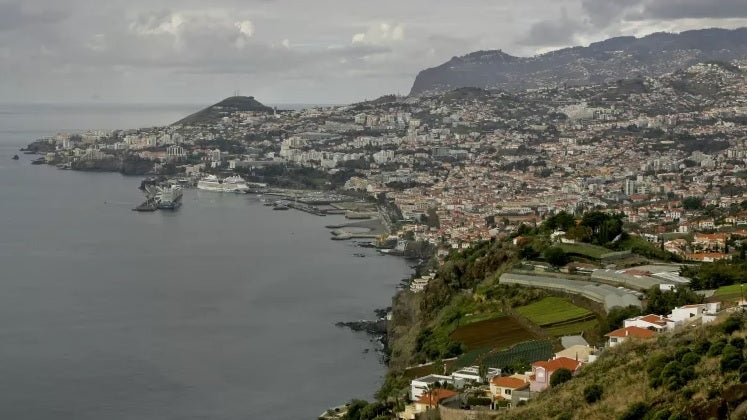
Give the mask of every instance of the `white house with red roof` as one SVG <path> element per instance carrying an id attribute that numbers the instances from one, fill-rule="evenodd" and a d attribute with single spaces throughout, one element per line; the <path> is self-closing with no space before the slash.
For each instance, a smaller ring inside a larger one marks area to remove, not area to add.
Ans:
<path id="1" fill-rule="evenodd" d="M 613 347 L 622 343 L 630 339 L 642 339 L 654 337 L 655 333 L 648 329 L 635 326 L 626 326 L 628 327 L 620 328 L 605 335 L 608 339 L 607 346 Z"/>
<path id="2" fill-rule="evenodd" d="M 672 330 L 675 326 L 675 321 L 661 315 L 649 314 L 650 315 L 645 315 L 627 319 L 623 321 L 623 326 L 626 327 L 634 326 L 647 329 L 658 332 L 666 330 Z"/>
<path id="3" fill-rule="evenodd" d="M 561 357 L 548 361 L 539 361 L 532 364 L 532 372 L 529 377 L 530 383 L 530 391 L 535 392 L 541 392 L 550 386 L 550 380 L 553 374 L 559 369 L 564 368 L 569 370 L 575 374 L 578 369 L 582 364 L 582 362 L 565 357 Z"/>

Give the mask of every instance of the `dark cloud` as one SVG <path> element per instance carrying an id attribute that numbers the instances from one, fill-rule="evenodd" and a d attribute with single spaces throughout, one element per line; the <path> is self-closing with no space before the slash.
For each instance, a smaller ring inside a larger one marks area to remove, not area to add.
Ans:
<path id="1" fill-rule="evenodd" d="M 648 0 L 645 5 L 643 11 L 631 16 L 640 19 L 671 19 L 694 18 L 698 19 L 707 18 L 734 18 L 747 17 L 747 0 Z"/>

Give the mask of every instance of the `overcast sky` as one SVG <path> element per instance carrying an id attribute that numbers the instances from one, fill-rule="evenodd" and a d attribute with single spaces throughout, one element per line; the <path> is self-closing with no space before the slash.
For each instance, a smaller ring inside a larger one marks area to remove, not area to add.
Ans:
<path id="1" fill-rule="evenodd" d="M 741 0 L 313 0 L 0 0 L 0 102 L 213 103 L 237 90 L 267 103 L 345 103 L 392 93 L 407 94 L 418 70 L 437 65 L 455 56 L 481 49 L 500 49 L 516 55 L 531 55 L 565 46 L 580 45 L 618 35 L 642 35 L 659 31 L 676 31 L 707 27 L 747 27 L 747 5 Z"/>

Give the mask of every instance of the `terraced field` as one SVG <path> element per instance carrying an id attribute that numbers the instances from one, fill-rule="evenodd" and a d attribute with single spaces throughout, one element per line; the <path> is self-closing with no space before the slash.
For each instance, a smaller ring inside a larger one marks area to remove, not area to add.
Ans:
<path id="1" fill-rule="evenodd" d="M 515 311 L 541 327 L 549 327 L 557 324 L 570 323 L 574 321 L 587 321 L 593 319 L 594 315 L 591 311 L 575 305 L 565 299 L 557 297 L 547 297 L 537 302 L 521 307 L 515 309 Z"/>
<path id="2" fill-rule="evenodd" d="M 594 259 L 600 259 L 602 255 L 607 254 L 613 252 L 613 251 L 603 247 L 590 244 L 582 243 L 570 243 L 568 244 L 561 244 L 560 247 L 563 251 L 569 254 L 574 254 L 583 256 L 588 257 Z"/>
<path id="3" fill-rule="evenodd" d="M 468 324 L 456 329 L 450 336 L 454 340 L 463 343 L 466 347 L 467 351 L 484 348 L 502 348 L 511 346 L 524 341 L 535 339 L 535 335 L 524 327 L 511 317 L 501 317 Z"/>

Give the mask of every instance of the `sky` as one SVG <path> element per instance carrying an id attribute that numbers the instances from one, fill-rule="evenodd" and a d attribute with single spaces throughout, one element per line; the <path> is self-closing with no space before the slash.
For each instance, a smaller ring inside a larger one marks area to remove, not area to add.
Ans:
<path id="1" fill-rule="evenodd" d="M 418 71 L 477 50 L 499 49 L 515 55 L 528 56 L 568 46 L 581 45 L 619 35 L 640 36 L 659 31 L 675 32 L 710 27 L 738 28 L 747 26 L 747 7 L 742 0 L 291 0 L 0 0 L 0 103 L 100 103 L 209 104 L 238 92 L 266 103 L 339 104 L 371 99 L 390 93 L 407 94 Z"/>

